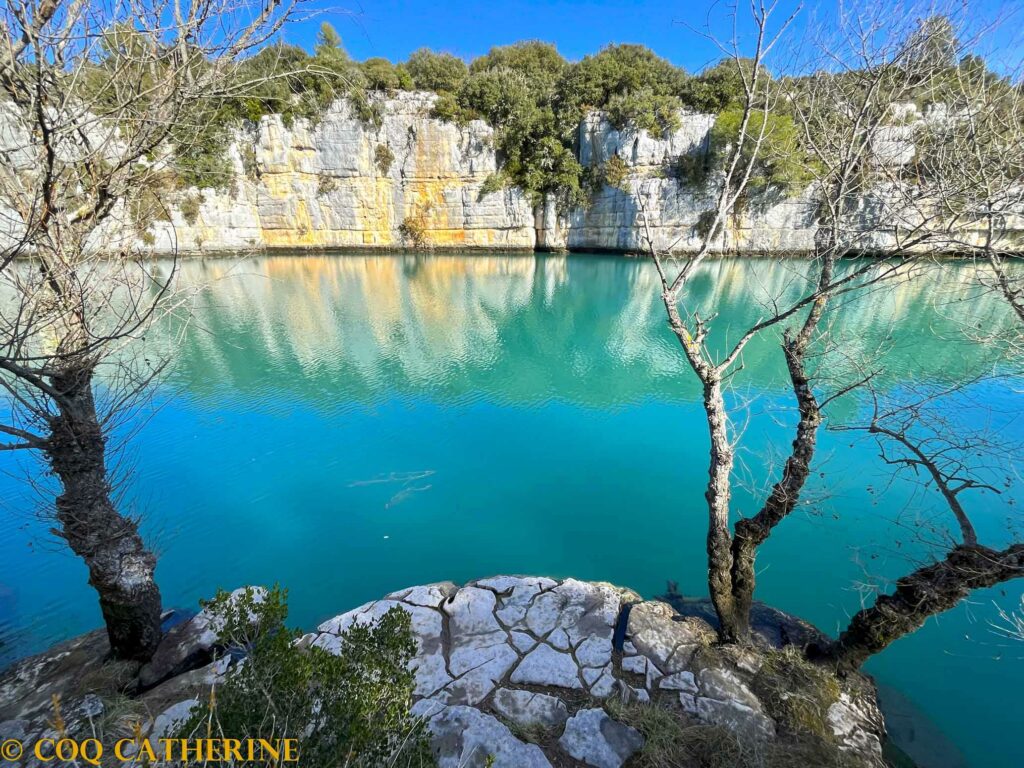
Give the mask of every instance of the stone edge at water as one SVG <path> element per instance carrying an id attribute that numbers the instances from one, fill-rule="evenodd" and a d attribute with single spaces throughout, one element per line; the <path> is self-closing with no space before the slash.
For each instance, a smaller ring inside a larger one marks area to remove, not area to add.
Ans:
<path id="1" fill-rule="evenodd" d="M 414 713 L 426 719 L 441 768 L 489 764 L 496 768 L 579 766 L 618 768 L 644 746 L 639 731 L 615 719 L 612 701 L 657 702 L 695 723 L 720 726 L 744 742 L 769 743 L 781 732 L 769 705 L 754 693 L 754 680 L 765 658 L 763 652 L 715 649 L 713 628 L 700 616 L 683 616 L 664 601 L 645 601 L 634 592 L 610 584 L 523 576 L 497 576 L 457 586 L 449 582 L 405 588 L 325 621 L 301 641 L 337 653 L 340 634 L 356 623 L 373 623 L 395 606 L 409 612 L 416 641 Z M 139 665 L 129 668 L 102 664 L 109 649 L 103 632 L 93 632 L 18 663 L 0 675 L 0 738 L 30 739 L 45 736 L 50 695 L 60 692 L 71 732 L 102 712 L 105 699 L 91 688 L 122 679 L 147 712 L 151 729 L 167 732 L 175 719 L 227 672 L 231 660 L 209 661 L 216 644 L 210 636 L 210 617 L 201 613 L 167 635 L 162 658 L 175 659 L 174 672 L 162 677 L 149 668 L 146 681 L 163 680 L 153 687 L 139 686 Z M 885 731 L 872 686 L 863 678 L 844 688 L 824 719 L 828 735 L 856 764 L 881 768 Z M 184 658 L 202 666 L 180 670 Z"/>

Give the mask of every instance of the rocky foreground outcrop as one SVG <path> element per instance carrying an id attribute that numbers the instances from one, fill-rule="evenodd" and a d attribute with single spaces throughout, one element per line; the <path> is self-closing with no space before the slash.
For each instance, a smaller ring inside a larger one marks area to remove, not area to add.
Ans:
<path id="1" fill-rule="evenodd" d="M 656 764 L 649 750 L 666 750 L 666 738 L 652 739 L 652 715 L 675 724 L 667 746 L 676 750 L 677 765 L 703 765 L 700 749 L 744 756 L 743 765 L 804 765 L 882 766 L 884 727 L 870 682 L 861 677 L 840 681 L 808 665 L 791 649 L 738 650 L 716 647 L 712 629 L 702 618 L 679 615 L 668 603 L 642 600 L 635 592 L 608 584 L 534 577 L 499 576 L 459 586 L 447 583 L 408 588 L 330 619 L 300 641 L 336 653 L 340 635 L 355 623 L 373 623 L 396 605 L 410 614 L 416 640 L 414 712 L 428 721 L 432 744 L 442 767 L 533 768 Z M 146 680 L 135 700 L 148 719 L 149 738 L 160 738 L 230 671 L 231 659 L 220 659 L 194 668 L 216 650 L 209 616 L 202 613 L 168 632 L 159 654 L 146 668 L 104 664 L 105 639 L 98 631 L 15 665 L 0 680 L 0 738 L 34 739 L 53 729 L 49 710 L 52 694 L 61 693 L 69 731 L 111 714 L 110 681 L 125 685 Z M 798 762 L 772 760 L 783 753 Z"/>

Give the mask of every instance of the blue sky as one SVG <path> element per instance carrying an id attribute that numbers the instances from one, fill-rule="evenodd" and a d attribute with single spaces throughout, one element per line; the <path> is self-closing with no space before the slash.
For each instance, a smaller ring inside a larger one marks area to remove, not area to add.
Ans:
<path id="1" fill-rule="evenodd" d="M 345 47 L 356 60 L 379 55 L 397 62 L 419 47 L 448 51 L 467 59 L 486 53 L 488 48 L 530 38 L 553 42 L 564 56 L 573 61 L 610 43 L 641 43 L 688 71 L 698 71 L 721 58 L 719 51 L 699 33 L 710 25 L 719 36 L 728 36 L 731 27 L 730 8 L 734 0 L 506 0 L 314 0 L 319 11 L 314 18 L 293 25 L 285 39 L 311 50 L 320 22 L 329 20 L 343 37 Z M 1018 9 L 1022 3 L 976 0 L 970 3 L 971 17 Z M 811 19 L 826 19 L 836 3 L 806 0 L 796 29 Z M 1004 48 L 1020 26 L 1020 12 L 998 33 Z M 776 16 L 780 21 L 797 7 L 797 0 L 778 0 Z M 740 18 L 749 22 L 747 2 L 740 0 Z"/>
<path id="2" fill-rule="evenodd" d="M 295 25 L 287 36 L 288 40 L 308 48 L 322 20 L 330 21 L 343 37 L 345 47 L 356 60 L 378 55 L 395 61 L 405 59 L 413 50 L 422 47 L 445 50 L 468 59 L 486 53 L 490 47 L 532 38 L 554 43 L 565 58 L 576 60 L 611 43 L 643 43 L 677 64 L 694 71 L 721 58 L 712 44 L 686 26 L 705 28 L 709 8 L 714 7 L 714 17 L 721 32 L 729 8 L 722 2 L 650 0 L 641 3 L 634 0 L 454 0 L 426 2 L 421 0 L 365 0 L 354 6 L 351 0 L 339 0 L 350 3 L 341 11 L 324 11 L 314 19 Z M 796 6 L 792 0 L 780 0 L 780 5 Z"/>

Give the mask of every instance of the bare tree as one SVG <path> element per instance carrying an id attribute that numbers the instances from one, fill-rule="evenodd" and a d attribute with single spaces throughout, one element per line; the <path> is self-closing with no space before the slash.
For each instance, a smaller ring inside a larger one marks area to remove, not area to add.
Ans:
<path id="1" fill-rule="evenodd" d="M 137 521 L 116 508 L 108 445 L 115 422 L 140 400 L 163 363 L 146 359 L 133 351 L 173 290 L 174 269 L 156 273 L 141 256 L 147 222 L 165 215 L 174 186 L 174 158 L 195 149 L 213 123 L 243 55 L 269 40 L 295 12 L 297 0 L 276 0 L 258 5 L 242 0 L 112 0 L 10 0 L 0 10 L 0 249 L 0 277 L 6 290 L 0 312 L 0 382 L 10 402 L 10 419 L 0 424 L 0 451 L 38 450 L 61 485 L 53 510 L 57 533 L 88 566 L 90 582 L 96 590 L 113 651 L 118 657 L 146 659 L 160 639 L 161 597 L 153 576 L 155 557 L 140 537 Z"/>
<path id="2" fill-rule="evenodd" d="M 699 248 L 671 275 L 672 253 L 656 247 L 642 194 L 640 204 L 648 252 L 658 271 L 668 322 L 703 390 L 710 444 L 707 487 L 709 591 L 719 619 L 722 642 L 750 643 L 750 612 L 755 592 L 757 552 L 776 527 L 797 508 L 809 477 L 826 404 L 871 379 L 870 363 L 863 363 L 864 374 L 820 392 L 828 371 L 809 372 L 810 358 L 817 358 L 821 370 L 824 352 L 835 346 L 824 321 L 830 303 L 908 276 L 916 262 L 932 250 L 947 247 L 950 229 L 957 225 L 938 204 L 941 183 L 906 179 L 907 148 L 913 152 L 913 131 L 902 131 L 897 106 L 920 94 L 953 46 L 946 26 L 909 16 L 896 22 L 879 7 L 837 26 L 839 35 L 812 40 L 809 75 L 773 81 L 764 69 L 763 60 L 789 25 L 788 19 L 772 37 L 767 32 L 773 5 L 754 5 L 754 20 L 758 33 L 752 58 L 743 60 L 735 43 L 728 51 L 743 85 L 743 112 L 739 130 L 719 162 L 717 202 Z M 818 213 L 810 273 L 799 277 L 796 297 L 773 297 L 761 318 L 739 334 L 738 340 L 717 356 L 707 345 L 711 320 L 688 304 L 686 288 L 697 267 L 720 245 L 726 224 L 755 193 L 750 184 L 758 164 L 771 164 L 774 138 L 795 123 L 809 177 L 809 196 Z M 742 366 L 742 352 L 753 337 L 777 327 L 783 328 L 782 350 L 799 416 L 790 450 L 758 512 L 730 524 L 730 499 L 734 483 L 735 431 L 722 389 Z M 870 253 L 875 259 L 857 262 L 847 258 Z"/>
<path id="3" fill-rule="evenodd" d="M 935 392 L 906 403 L 888 404 L 875 393 L 871 415 L 866 423 L 836 428 L 865 433 L 877 441 L 883 462 L 897 473 L 906 473 L 942 498 L 953 525 L 936 530 L 934 546 L 946 551 L 943 557 L 922 565 L 896 581 L 893 591 L 878 596 L 872 604 L 855 614 L 838 639 L 824 648 L 810 648 L 811 656 L 833 665 L 843 672 L 857 669 L 871 656 L 883 650 L 894 641 L 920 628 L 926 620 L 956 606 L 973 591 L 1024 576 L 1024 541 L 1017 540 L 996 548 L 980 542 L 966 498 L 983 494 L 989 497 L 1001 495 L 1012 482 L 1011 461 L 1015 451 L 991 436 L 942 415 L 951 410 L 969 410 L 962 395 L 971 382 L 956 385 L 951 390 Z M 995 463 L 985 467 L 985 458 Z M 915 536 L 924 533 L 917 526 Z M 985 514 L 994 512 L 989 504 Z"/>

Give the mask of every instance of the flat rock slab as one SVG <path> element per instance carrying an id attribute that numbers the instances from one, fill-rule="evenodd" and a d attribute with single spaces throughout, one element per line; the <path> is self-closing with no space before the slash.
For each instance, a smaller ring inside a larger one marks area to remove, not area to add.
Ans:
<path id="1" fill-rule="evenodd" d="M 602 709 L 586 709 L 580 711 L 567 721 L 564 733 L 559 741 L 560 746 L 571 756 L 595 768 L 620 768 L 624 762 L 643 747 L 644 739 L 638 731 L 613 719 Z"/>
<path id="2" fill-rule="evenodd" d="M 551 768 L 551 764 L 539 746 L 525 743 L 516 738 L 509 729 L 494 717 L 469 706 L 450 706 L 431 719 L 429 725 L 432 746 L 438 756 L 438 768 Z"/>
<path id="3" fill-rule="evenodd" d="M 493 697 L 492 706 L 499 715 L 521 727 L 536 725 L 551 728 L 562 725 L 569 717 L 568 709 L 562 700 L 554 696 L 523 690 L 499 689 Z"/>
<path id="4" fill-rule="evenodd" d="M 540 644 L 528 654 L 512 672 L 511 683 L 540 685 L 572 689 L 582 688 L 579 666 L 569 653 L 556 650 L 547 644 Z"/>
<path id="5" fill-rule="evenodd" d="M 715 632 L 700 616 L 682 616 L 664 601 L 644 601 L 634 593 L 609 584 L 535 577 L 497 576 L 460 587 L 448 582 L 406 588 L 338 615 L 297 642 L 340 654 L 343 635 L 355 624 L 373 625 L 392 609 L 408 612 L 417 652 L 409 667 L 414 676 L 413 715 L 426 719 L 434 751 L 442 768 L 544 768 L 587 765 L 596 768 L 619 768 L 635 757 L 645 744 L 640 732 L 611 716 L 600 703 L 610 698 L 671 708 L 682 721 L 723 726 L 743 741 L 762 742 L 775 738 L 778 726 L 754 690 L 765 657 L 761 651 L 714 648 Z M 102 699 L 83 689 L 83 679 L 125 671 L 108 665 L 105 633 L 92 633 L 19 663 L 0 675 L 0 735 L 11 738 L 41 734 L 47 727 L 51 693 L 62 693 L 73 729 L 102 711 Z M 154 734 L 167 732 L 230 671 L 230 656 L 212 664 L 204 660 L 220 646 L 217 618 L 205 612 L 170 630 L 142 676 L 146 681 L 162 681 L 137 695 L 154 720 L 148 724 Z M 837 742 L 867 768 L 882 768 L 883 722 L 872 697 L 844 685 L 841 698 L 828 709 L 827 722 Z"/>

